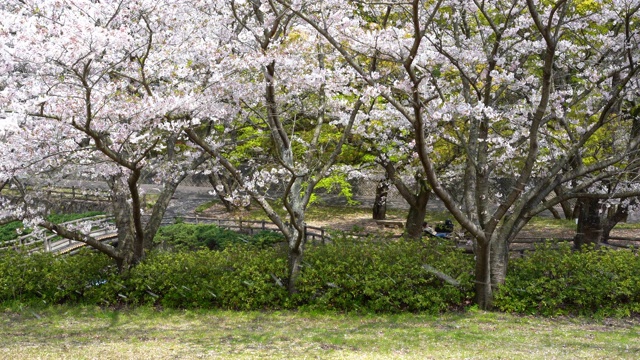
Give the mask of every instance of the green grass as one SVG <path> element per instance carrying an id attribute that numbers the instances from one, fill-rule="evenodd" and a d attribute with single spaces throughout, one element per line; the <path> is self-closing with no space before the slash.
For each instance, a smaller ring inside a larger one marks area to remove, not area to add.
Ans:
<path id="1" fill-rule="evenodd" d="M 0 358 L 30 359 L 89 358 L 112 359 L 185 359 L 200 358 L 281 359 L 290 358 L 399 359 L 592 359 L 596 358 L 619 359 L 634 359 L 640 357 L 640 320 L 591 320 L 580 318 L 540 318 L 474 311 L 463 314 L 449 314 L 438 316 L 415 314 L 389 315 L 322 314 L 307 312 L 158 311 L 144 308 L 124 311 L 107 310 L 93 307 L 50 307 L 42 309 L 21 309 L 5 310 L 0 317 Z"/>
<path id="2" fill-rule="evenodd" d="M 199 207 L 198 205 L 194 211 L 194 212 L 199 213 L 197 214 L 201 213 L 215 205 L 219 203 L 220 202 L 216 200 L 212 200 L 199 205 Z"/>

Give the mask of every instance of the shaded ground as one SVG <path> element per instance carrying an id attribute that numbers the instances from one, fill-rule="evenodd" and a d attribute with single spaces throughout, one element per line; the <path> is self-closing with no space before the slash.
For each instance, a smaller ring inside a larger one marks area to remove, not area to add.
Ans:
<path id="1" fill-rule="evenodd" d="M 367 212 L 355 211 L 351 214 L 342 214 L 338 217 L 334 217 L 323 219 L 312 219 L 308 221 L 308 225 L 330 229 L 344 231 L 351 231 L 356 230 L 363 233 L 373 233 L 382 232 L 394 234 L 401 234 L 403 229 L 388 227 L 383 227 L 377 224 L 375 220 L 371 219 L 371 214 Z M 559 227 L 550 227 L 540 228 L 540 225 L 529 225 L 519 234 L 518 238 L 573 238 L 575 235 L 575 229 L 570 229 Z M 243 212 L 229 214 L 222 205 L 214 205 L 200 215 L 204 216 L 218 218 L 245 218 L 249 217 L 249 213 Z M 614 229 L 611 234 L 612 236 L 627 237 L 640 237 L 640 230 L 636 229 Z M 395 220 L 404 221 L 404 219 L 397 217 L 388 217 L 389 220 Z"/>
<path id="2" fill-rule="evenodd" d="M 308 219 L 308 225 L 312 226 L 344 231 L 351 231 L 355 229 L 359 232 L 368 233 L 382 232 L 396 234 L 400 234 L 403 230 L 396 228 L 382 227 L 376 224 L 375 220 L 372 220 L 369 208 L 363 208 L 363 211 L 356 211 L 352 213 L 342 212 L 337 216 L 332 216 L 325 219 Z M 194 210 L 200 205 L 215 198 L 209 192 L 212 188 L 202 187 L 180 186 L 176 192 L 167 212 L 167 216 L 178 216 L 195 215 Z M 518 238 L 572 238 L 575 234 L 575 228 L 545 226 L 543 229 L 538 225 L 529 225 L 519 234 Z M 237 217 L 248 218 L 249 214 L 240 212 L 232 214 L 227 213 L 222 205 L 215 205 L 200 215 L 217 218 L 224 218 Z M 640 237 L 640 229 L 614 229 L 610 235 L 624 237 Z M 445 210 L 444 206 L 436 199 L 429 201 L 428 212 L 441 212 Z M 388 219 L 404 221 L 406 219 L 396 216 L 388 216 Z M 368 200 L 364 198 L 359 200 L 365 207 Z"/>

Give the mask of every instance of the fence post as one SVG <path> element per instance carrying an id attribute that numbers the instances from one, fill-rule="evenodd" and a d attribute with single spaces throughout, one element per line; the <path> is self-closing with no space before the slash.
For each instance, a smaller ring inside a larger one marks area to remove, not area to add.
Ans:
<path id="1" fill-rule="evenodd" d="M 265 220 L 262 220 L 261 227 L 262 231 L 266 230 L 265 229 Z"/>
<path id="2" fill-rule="evenodd" d="M 324 228 L 321 228 L 321 241 L 324 246 L 325 244 L 325 239 L 324 232 Z"/>
<path id="3" fill-rule="evenodd" d="M 195 220 L 197 226 L 199 223 L 199 219 L 197 214 L 195 216 Z"/>
<path id="4" fill-rule="evenodd" d="M 72 186 L 72 199 L 76 200 L 75 199 L 75 186 Z"/>

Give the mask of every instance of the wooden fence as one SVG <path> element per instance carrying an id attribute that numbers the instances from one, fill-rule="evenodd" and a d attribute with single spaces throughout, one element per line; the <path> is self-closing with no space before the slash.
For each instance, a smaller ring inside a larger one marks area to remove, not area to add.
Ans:
<path id="1" fill-rule="evenodd" d="M 43 247 L 44 251 L 49 251 L 56 252 L 60 249 L 77 242 L 72 240 L 64 239 L 55 234 L 45 230 L 42 232 L 34 232 L 20 236 L 15 239 L 2 242 L 0 247 L 0 251 L 12 249 L 26 249 L 31 251 Z M 79 223 L 88 221 L 92 222 L 91 233 L 92 236 L 105 234 L 105 230 L 111 222 L 113 218 L 105 215 L 98 215 L 93 217 L 77 219 L 61 224 L 67 226 L 73 226 Z"/>
<path id="2" fill-rule="evenodd" d="M 178 221 L 194 224 L 211 224 L 234 231 L 252 235 L 262 231 L 268 231 L 281 232 L 277 226 L 269 221 L 263 220 L 229 219 L 207 217 L 197 216 L 171 217 L 163 218 L 162 225 L 174 224 Z M 72 241 L 61 240 L 56 234 L 42 233 L 38 236 L 31 234 L 24 235 L 12 240 L 0 243 L 0 250 L 23 248 L 32 249 L 43 247 L 45 251 L 52 251 L 56 252 L 73 245 L 77 247 L 82 246 Z M 110 232 L 105 229 L 113 229 L 113 217 L 100 215 L 94 217 L 75 220 L 63 224 L 72 226 L 80 222 L 92 221 L 92 236 L 108 239 L 115 237 L 115 230 Z M 546 238 L 516 238 L 509 245 L 509 251 L 522 254 L 526 251 L 535 250 L 535 245 L 550 240 Z M 622 237 L 611 236 L 607 243 L 601 245 L 612 248 L 640 248 L 640 238 Z M 307 241 L 325 243 L 332 238 L 325 228 L 310 226 L 305 226 L 305 237 Z M 472 244 L 470 240 L 459 237 L 453 241 L 468 252 L 472 252 Z M 555 238 L 552 242 L 572 242 L 574 238 Z M 354 239 L 367 237 L 372 234 L 350 234 Z M 393 237 L 400 237 L 400 234 Z"/>
<path id="3" fill-rule="evenodd" d="M 277 226 L 269 221 L 263 220 L 229 219 L 216 218 L 196 216 L 186 216 L 182 217 L 167 217 L 162 219 L 162 225 L 167 225 L 175 223 L 177 219 L 186 223 L 195 224 L 213 224 L 220 227 L 235 231 L 252 235 L 261 231 L 268 231 L 281 232 Z M 305 236 L 307 241 L 319 241 L 324 243 L 331 238 L 328 232 L 323 228 L 311 226 L 305 226 Z"/>

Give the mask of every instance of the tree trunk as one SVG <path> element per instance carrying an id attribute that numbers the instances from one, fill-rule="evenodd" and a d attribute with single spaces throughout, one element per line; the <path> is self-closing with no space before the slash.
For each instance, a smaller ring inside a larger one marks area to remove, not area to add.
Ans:
<path id="1" fill-rule="evenodd" d="M 423 224 L 426 214 L 426 208 L 431 192 L 423 186 L 420 186 L 419 194 L 415 198 L 415 206 L 411 205 L 407 216 L 406 223 L 405 236 L 410 239 L 420 239 L 423 234 Z"/>
<path id="2" fill-rule="evenodd" d="M 481 309 L 488 310 L 492 308 L 493 304 L 493 296 L 490 266 L 491 254 L 491 246 L 487 243 L 483 243 L 478 241 L 476 249 L 475 285 L 476 295 L 476 302 Z"/>
<path id="3" fill-rule="evenodd" d="M 600 243 L 603 233 L 603 228 L 599 213 L 599 200 L 595 198 L 581 198 L 578 200 L 580 209 L 578 218 L 577 231 L 574 241 L 574 247 L 579 250 L 586 244 L 592 244 L 596 245 Z"/>
<path id="4" fill-rule="evenodd" d="M 612 230 L 619 222 L 623 221 L 627 218 L 628 212 L 628 207 L 625 205 L 618 205 L 615 210 L 608 214 L 607 218 L 605 220 L 602 225 L 603 230 L 601 240 L 604 243 L 608 243 L 609 237 Z"/>
<path id="5" fill-rule="evenodd" d="M 382 180 L 377 184 L 375 200 L 373 206 L 373 220 L 382 220 L 386 219 L 387 199 L 389 187 L 389 178 L 384 178 L 386 179 Z"/>
<path id="6" fill-rule="evenodd" d="M 560 203 L 561 207 L 564 215 L 566 219 L 574 219 L 574 209 L 571 204 L 570 200 L 566 200 L 561 202 Z M 561 186 L 557 186 L 554 190 L 554 191 L 558 197 L 562 196 L 564 193 L 564 191 Z"/>
<path id="7" fill-rule="evenodd" d="M 236 206 L 230 201 L 226 199 L 232 191 L 230 184 L 231 180 L 223 176 L 221 177 L 218 173 L 212 172 L 207 177 L 209 182 L 216 191 L 218 198 L 225 208 L 227 212 L 231 212 L 236 210 Z M 219 190 L 222 189 L 222 191 Z"/>
<path id="8" fill-rule="evenodd" d="M 289 294 L 293 294 L 297 293 L 297 282 L 300 271 L 300 268 L 303 257 L 302 251 L 302 247 L 292 249 L 292 248 L 289 249 L 288 258 L 288 276 L 287 289 Z"/>
<path id="9" fill-rule="evenodd" d="M 138 244 L 140 238 L 136 236 L 136 231 L 133 214 L 133 210 L 130 191 L 117 179 L 113 179 L 108 182 L 112 192 L 112 202 L 114 219 L 117 230 L 118 238 L 118 242 L 117 249 L 118 257 L 116 261 L 120 272 L 124 272 L 140 261 L 144 255 L 144 248 L 142 242 Z"/>
<path id="10" fill-rule="evenodd" d="M 509 256 L 509 245 L 508 241 L 498 238 L 493 241 L 491 247 L 491 255 L 490 259 L 491 267 L 491 278 L 493 289 L 497 289 L 498 286 L 504 283 L 508 266 Z"/>

